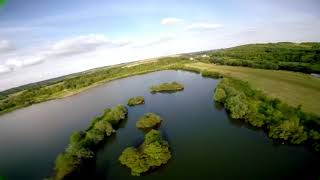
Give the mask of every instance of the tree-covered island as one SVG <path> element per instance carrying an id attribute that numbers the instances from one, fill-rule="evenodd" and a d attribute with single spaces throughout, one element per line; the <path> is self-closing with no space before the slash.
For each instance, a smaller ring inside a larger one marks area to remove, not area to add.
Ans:
<path id="1" fill-rule="evenodd" d="M 167 163 L 171 157 L 171 153 L 169 149 L 169 145 L 167 141 L 163 140 L 160 131 L 151 129 L 145 136 L 144 142 L 137 148 L 133 147 L 129 147 L 124 150 L 119 158 L 120 163 L 130 168 L 131 170 L 131 174 L 135 176 L 140 176 L 140 174 L 148 171 L 149 169 L 160 166 Z"/>
<path id="2" fill-rule="evenodd" d="M 133 106 L 143 104 L 145 103 L 144 97 L 142 96 L 136 96 L 138 97 L 133 97 L 129 99 L 127 105 L 129 106 Z"/>
<path id="3" fill-rule="evenodd" d="M 136 127 L 140 129 L 148 129 L 153 128 L 157 126 L 161 123 L 162 120 L 160 116 L 154 113 L 147 113 L 139 119 L 136 124 Z"/>
<path id="4" fill-rule="evenodd" d="M 151 93 L 166 92 L 173 92 L 180 91 L 184 90 L 184 85 L 174 81 L 174 82 L 167 83 L 163 83 L 158 85 L 152 85 L 150 89 Z"/>

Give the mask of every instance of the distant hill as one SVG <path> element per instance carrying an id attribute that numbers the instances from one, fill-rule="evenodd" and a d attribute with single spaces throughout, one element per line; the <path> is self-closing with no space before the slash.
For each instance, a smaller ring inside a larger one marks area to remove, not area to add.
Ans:
<path id="1" fill-rule="evenodd" d="M 208 61 L 212 63 L 235 66 L 245 66 L 257 68 L 268 69 L 277 69 L 294 71 L 308 73 L 320 73 L 320 43 L 318 42 L 292 43 L 290 42 L 281 42 L 277 43 L 255 44 L 243 45 L 231 48 L 223 49 L 212 51 L 208 53 L 209 57 Z"/>

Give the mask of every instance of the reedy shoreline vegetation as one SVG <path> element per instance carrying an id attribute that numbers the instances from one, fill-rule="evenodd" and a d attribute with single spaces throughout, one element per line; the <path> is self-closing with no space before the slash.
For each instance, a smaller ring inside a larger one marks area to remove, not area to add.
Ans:
<path id="1" fill-rule="evenodd" d="M 95 153 L 97 146 L 109 136 L 110 136 L 117 131 L 113 128 L 121 121 L 128 117 L 127 116 L 128 111 L 126 107 L 122 105 L 118 105 L 110 109 L 106 109 L 104 113 L 100 116 L 93 119 L 89 128 L 82 132 L 75 132 L 71 135 L 70 142 L 64 153 L 59 154 L 56 160 L 55 165 L 55 175 L 50 179 L 57 179 L 55 180 L 66 179 L 79 179 L 79 174 L 82 168 L 89 161 L 95 157 Z"/>

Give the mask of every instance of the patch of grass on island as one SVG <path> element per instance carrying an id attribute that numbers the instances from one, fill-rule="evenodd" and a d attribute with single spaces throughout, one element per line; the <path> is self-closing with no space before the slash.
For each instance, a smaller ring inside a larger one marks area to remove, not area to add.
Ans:
<path id="1" fill-rule="evenodd" d="M 60 180 L 63 179 L 79 179 L 79 173 L 81 173 L 81 168 L 84 167 L 85 163 L 91 160 L 95 157 L 95 151 L 98 144 L 99 144 L 109 136 L 116 132 L 114 128 L 119 122 L 127 117 L 127 109 L 124 105 L 119 105 L 113 108 L 105 110 L 104 114 L 98 117 L 94 118 L 91 124 L 88 129 L 82 132 L 74 132 L 71 137 L 69 145 L 63 153 L 59 154 L 56 160 L 55 165 L 55 174 L 52 179 Z"/>
<path id="2" fill-rule="evenodd" d="M 163 83 L 158 85 L 155 85 L 150 88 L 151 93 L 166 92 L 170 92 L 168 93 L 173 92 L 180 91 L 184 90 L 184 85 L 174 81 L 174 82 L 167 83 Z"/>
<path id="3" fill-rule="evenodd" d="M 149 169 L 157 167 L 167 163 L 171 157 L 171 153 L 169 149 L 169 145 L 167 141 L 163 140 L 161 133 L 157 130 L 151 130 L 145 136 L 144 142 L 137 148 L 133 147 L 129 147 L 124 150 L 119 158 L 120 163 L 130 168 L 132 176 L 140 176 L 140 174 L 148 171 Z"/>
<path id="4" fill-rule="evenodd" d="M 154 113 L 147 113 L 137 121 L 136 126 L 137 128 L 142 129 L 150 129 L 156 127 L 160 124 L 162 120 L 161 117 Z"/>
<path id="5" fill-rule="evenodd" d="M 145 103 L 144 97 L 142 96 L 136 96 L 138 97 L 133 97 L 129 99 L 127 105 L 129 106 L 133 106 L 143 104 Z"/>

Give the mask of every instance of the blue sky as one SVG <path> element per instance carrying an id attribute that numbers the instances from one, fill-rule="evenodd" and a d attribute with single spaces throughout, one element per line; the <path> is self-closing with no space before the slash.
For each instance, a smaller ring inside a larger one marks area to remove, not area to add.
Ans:
<path id="1" fill-rule="evenodd" d="M 102 66 L 142 59 L 178 53 L 235 46 L 240 44 L 253 43 L 287 41 L 299 42 L 306 41 L 320 41 L 320 1 L 314 0 L 249 0 L 237 1 L 227 0 L 223 1 L 205 0 L 130 0 L 123 1 L 117 0 L 12 0 L 7 0 L 6 6 L 0 8 L 0 91 L 16 86 Z"/>

